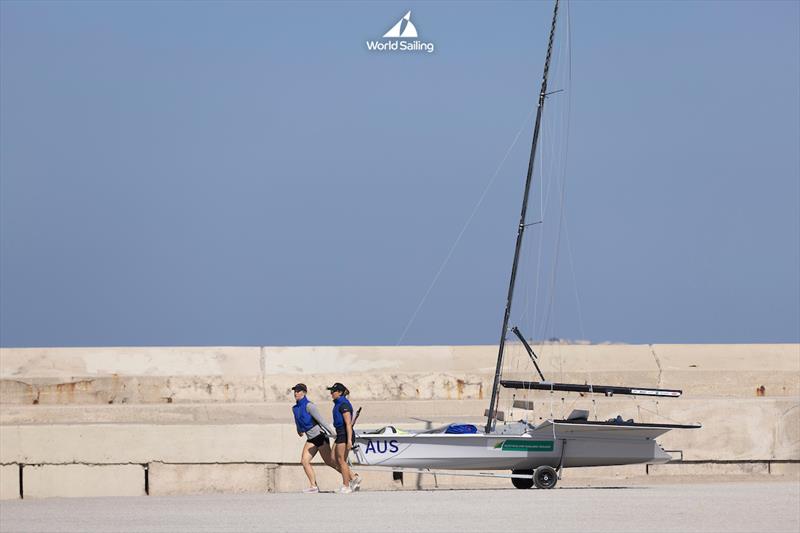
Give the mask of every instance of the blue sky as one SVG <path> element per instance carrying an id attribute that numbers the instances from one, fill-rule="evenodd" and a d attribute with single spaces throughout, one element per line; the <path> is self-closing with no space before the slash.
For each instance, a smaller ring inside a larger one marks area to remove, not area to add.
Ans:
<path id="1" fill-rule="evenodd" d="M 406 2 L 362 3 L 182 2 L 0 2 L 0 342 L 3 346 L 495 344 L 499 335 L 551 9 L 550 3 Z M 575 2 L 560 22 L 551 88 L 544 119 L 542 173 L 535 178 L 530 221 L 546 212 L 543 223 L 528 229 L 513 320 L 528 336 L 638 343 L 799 342 L 800 330 L 800 10 L 798 2 Z M 409 9 L 421 40 L 436 43 L 434 54 L 369 52 L 364 41 L 378 39 Z M 420 302 L 468 219 L 469 223 L 421 307 Z"/>

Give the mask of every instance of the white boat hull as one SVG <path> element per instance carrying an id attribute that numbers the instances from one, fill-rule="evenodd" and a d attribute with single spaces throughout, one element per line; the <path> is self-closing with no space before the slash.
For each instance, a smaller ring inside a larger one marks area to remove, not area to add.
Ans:
<path id="1" fill-rule="evenodd" d="M 404 434 L 357 434 L 356 439 L 359 446 L 355 453 L 358 464 L 404 468 L 485 470 L 531 470 L 543 465 L 570 467 L 603 466 L 648 463 L 663 463 L 672 459 L 656 441 L 655 437 L 669 430 L 655 426 L 605 425 L 546 422 L 533 430 L 519 434 L 454 434 L 432 433 Z"/>

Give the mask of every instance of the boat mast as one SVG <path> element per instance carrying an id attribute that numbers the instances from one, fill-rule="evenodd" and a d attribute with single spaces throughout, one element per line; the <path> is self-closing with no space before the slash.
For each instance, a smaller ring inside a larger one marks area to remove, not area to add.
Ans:
<path id="1" fill-rule="evenodd" d="M 517 237 L 503 322 L 500 339 L 497 361 L 485 431 L 487 433 L 491 432 L 496 413 L 496 405 L 498 394 L 498 390 L 502 369 L 505 341 L 511 309 L 517 271 L 524 231 L 526 226 L 525 222 L 530 189 L 544 103 L 547 95 L 547 80 L 556 26 L 559 0 L 555 0 L 553 15 L 543 73 L 543 78 L 539 95 L 538 105 L 533 134 L 531 151 L 527 173 L 525 188 Z"/>

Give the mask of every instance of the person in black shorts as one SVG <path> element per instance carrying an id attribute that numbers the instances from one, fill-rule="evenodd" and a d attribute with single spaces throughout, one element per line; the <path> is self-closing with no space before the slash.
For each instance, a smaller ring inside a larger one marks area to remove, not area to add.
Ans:
<path id="1" fill-rule="evenodd" d="M 304 493 L 318 493 L 319 489 L 311 462 L 318 451 L 325 463 L 341 473 L 341 470 L 334 458 L 329 443 L 328 436 L 333 434 L 332 430 L 323 420 L 317 408 L 307 397 L 307 388 L 305 384 L 299 383 L 292 388 L 296 404 L 292 408 L 299 437 L 305 434 L 307 440 L 301 453 L 301 463 L 311 486 L 303 490 Z"/>
<path id="2" fill-rule="evenodd" d="M 343 493 L 351 493 L 358 490 L 361 482 L 360 476 L 352 472 L 347 462 L 347 457 L 354 443 L 353 424 L 353 408 L 347 397 L 350 391 L 342 384 L 337 382 L 327 389 L 331 392 L 331 397 L 334 403 L 333 410 L 333 419 L 336 435 L 334 450 L 336 460 L 342 474 L 343 485 L 338 492 Z"/>

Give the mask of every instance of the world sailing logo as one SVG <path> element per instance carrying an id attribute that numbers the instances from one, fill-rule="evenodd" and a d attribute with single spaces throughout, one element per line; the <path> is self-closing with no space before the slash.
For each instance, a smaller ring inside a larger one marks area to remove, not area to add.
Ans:
<path id="1" fill-rule="evenodd" d="M 416 38 L 418 35 L 416 28 L 410 20 L 411 14 L 410 9 L 392 28 L 383 35 L 384 38 L 392 38 L 396 37 L 409 38 Z"/>
<path id="2" fill-rule="evenodd" d="M 367 49 L 371 51 L 391 51 L 414 52 L 422 52 L 433 53 L 435 48 L 434 43 L 430 42 L 424 42 L 418 39 L 411 41 L 405 39 L 416 39 L 418 36 L 417 28 L 411 21 L 411 11 L 409 10 L 402 18 L 383 35 L 383 39 L 390 39 L 388 40 L 375 40 L 366 42 Z"/>

